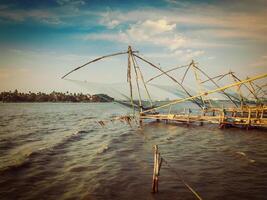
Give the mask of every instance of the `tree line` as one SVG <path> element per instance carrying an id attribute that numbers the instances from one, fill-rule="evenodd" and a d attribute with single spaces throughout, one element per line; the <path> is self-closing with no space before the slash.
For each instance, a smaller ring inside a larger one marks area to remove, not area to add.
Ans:
<path id="1" fill-rule="evenodd" d="M 48 94 L 41 92 L 36 93 L 29 91 L 28 93 L 18 92 L 18 90 L 13 90 L 15 91 L 1 92 L 0 95 L 0 101 L 5 102 L 111 102 L 115 100 L 111 97 L 105 94 L 94 94 L 94 95 L 78 93 L 70 93 L 68 92 L 64 93 L 60 92 L 56 92 L 54 91 Z"/>

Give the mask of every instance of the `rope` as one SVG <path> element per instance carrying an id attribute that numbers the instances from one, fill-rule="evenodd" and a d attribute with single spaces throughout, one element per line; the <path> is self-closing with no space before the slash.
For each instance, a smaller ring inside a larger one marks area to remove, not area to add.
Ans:
<path id="1" fill-rule="evenodd" d="M 186 183 L 181 175 L 179 175 L 179 173 L 172 167 L 170 165 L 163 157 L 162 160 L 170 170 L 171 171 L 177 176 L 177 177 L 186 187 L 188 189 L 192 192 L 197 199 L 202 200 L 203 200 L 200 196 L 190 185 Z"/>

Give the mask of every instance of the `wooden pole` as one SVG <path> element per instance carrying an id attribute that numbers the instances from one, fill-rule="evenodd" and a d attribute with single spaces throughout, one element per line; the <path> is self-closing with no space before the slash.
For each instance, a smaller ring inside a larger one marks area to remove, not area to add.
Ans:
<path id="1" fill-rule="evenodd" d="M 258 98 L 256 94 L 245 84 L 244 85 L 254 97 L 257 101 L 258 99 Z M 236 80 L 240 82 L 241 81 L 237 76 L 232 73 L 231 74 Z M 246 82 L 248 83 L 252 82 L 250 81 Z M 247 79 L 249 79 L 248 77 Z"/>
<path id="2" fill-rule="evenodd" d="M 206 115 L 204 108 L 202 111 L 202 117 Z M 202 125 L 204 124 L 202 119 L 201 118 L 200 126 L 204 126 Z"/>
<path id="3" fill-rule="evenodd" d="M 181 66 L 175 67 L 166 71 L 165 72 L 165 73 L 160 73 L 159 75 L 154 76 L 145 82 L 148 83 L 156 78 L 161 77 L 159 76 L 165 75 L 166 72 L 167 74 L 168 73 L 175 70 L 183 68 L 188 67 L 188 65 L 185 65 Z"/>
<path id="4" fill-rule="evenodd" d="M 189 127 L 190 121 L 190 109 L 188 109 L 187 122 L 187 127 Z"/>
<path id="5" fill-rule="evenodd" d="M 180 86 L 185 93 L 190 97 L 193 97 L 186 89 L 183 85 L 184 84 L 182 84 L 172 76 L 167 73 L 159 67 L 155 65 L 149 61 L 148 61 L 141 57 L 135 54 L 133 54 L 134 56 L 150 65 L 151 66 L 156 69 L 163 73 L 173 81 Z M 190 100 L 191 100 L 201 108 L 202 108 L 200 104 L 199 105 L 198 101 L 194 100 L 197 98 L 190 98 Z M 150 111 L 152 110 L 150 109 L 149 109 Z"/>
<path id="6" fill-rule="evenodd" d="M 197 93 L 200 94 L 204 92 L 204 90 L 202 90 L 201 83 L 200 84 L 201 81 L 196 69 L 195 65 L 193 59 L 192 61 L 193 65 L 192 63 L 194 74 L 198 88 L 199 92 Z M 201 96 L 200 98 L 202 102 L 204 108 L 206 106 L 205 103 L 204 96 Z"/>
<path id="7" fill-rule="evenodd" d="M 248 112 L 248 116 L 246 129 L 248 130 L 250 126 L 251 122 L 251 110 L 249 107 Z"/>
<path id="8" fill-rule="evenodd" d="M 135 113 L 134 106 L 133 97 L 132 82 L 131 75 L 132 77 L 131 66 L 131 46 L 128 46 L 128 61 L 127 76 L 127 82 L 129 83 L 130 95 L 131 103 L 133 110 L 134 115 Z"/>
<path id="9" fill-rule="evenodd" d="M 187 101 L 198 98 L 201 96 L 210 94 L 222 91 L 232 87 L 240 85 L 246 83 L 250 81 L 255 81 L 253 80 L 261 79 L 267 77 L 267 73 L 258 76 L 238 82 L 228 85 L 227 85 L 223 87 L 212 90 L 209 91 L 204 93 L 189 97 L 182 99 L 177 99 L 172 101 L 172 102 L 150 109 L 144 111 L 141 113 L 146 113 L 150 112 L 154 110 L 158 110 L 158 109 L 162 108 L 179 103 Z"/>
<path id="10" fill-rule="evenodd" d="M 209 79 L 210 79 L 213 84 L 218 88 L 220 88 L 220 87 L 209 75 L 200 68 L 195 65 L 193 66 L 198 70 L 205 76 Z M 220 91 L 226 96 L 227 96 L 230 101 L 237 107 L 238 107 L 238 106 L 234 100 L 233 102 L 233 99 L 228 95 L 230 94 L 227 94 L 224 90 Z"/>
<path id="11" fill-rule="evenodd" d="M 132 51 L 131 47 L 129 47 L 129 51 L 131 52 L 129 52 L 133 65 L 133 66 L 135 73 L 136 83 L 138 92 L 139 104 L 139 113 L 142 112 L 142 103 L 141 99 L 142 99 L 141 97 L 139 84 L 138 80 L 138 76 L 137 69 L 136 70 L 137 66 L 135 64 L 132 53 Z"/>
<path id="12" fill-rule="evenodd" d="M 193 61 L 188 65 L 187 69 L 186 69 L 181 81 L 181 85 L 182 84 L 191 66 L 193 62 Z"/>
<path id="13" fill-rule="evenodd" d="M 161 159 L 160 154 L 158 150 L 158 146 L 156 145 L 154 145 L 154 167 L 153 172 L 152 189 L 152 193 L 158 193 L 158 187 L 159 177 L 159 173 L 161 165 L 162 160 Z"/>
<path id="14" fill-rule="evenodd" d="M 128 53 L 128 51 L 126 52 L 121 52 L 107 55 L 97 58 L 86 63 L 72 70 L 63 76 L 62 75 L 62 79 L 63 79 L 67 76 L 75 71 L 76 71 L 81 68 L 85 67 L 85 66 L 97 61 L 98 61 L 105 58 L 119 55 L 126 54 Z"/>
<path id="15" fill-rule="evenodd" d="M 151 107 L 153 107 L 153 104 L 151 96 L 146 85 L 146 83 L 143 76 L 142 72 L 133 54 L 132 53 L 132 57 L 134 61 L 134 62 L 136 65 L 137 69 L 139 73 L 143 84 L 149 100 L 150 102 Z"/>
<path id="16" fill-rule="evenodd" d="M 206 80 L 201 82 L 202 84 L 207 82 L 211 81 L 211 79 L 213 80 L 217 78 L 219 78 L 218 81 L 220 80 L 227 75 L 228 75 L 232 72 L 228 72 L 228 73 L 216 76 Z"/>

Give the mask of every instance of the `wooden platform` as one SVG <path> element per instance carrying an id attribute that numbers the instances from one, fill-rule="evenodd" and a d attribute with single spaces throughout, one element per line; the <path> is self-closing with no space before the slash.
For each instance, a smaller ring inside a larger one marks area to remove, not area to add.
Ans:
<path id="1" fill-rule="evenodd" d="M 192 123 L 205 123 L 203 122 L 210 123 L 219 124 L 221 127 L 226 125 L 230 126 L 247 127 L 267 127 L 267 106 L 265 105 L 263 106 L 248 106 L 240 108 L 228 108 L 224 109 L 214 108 L 206 110 L 203 110 L 202 114 L 191 114 L 189 111 L 187 114 L 183 113 L 179 113 L 173 114 L 169 113 L 165 114 L 142 114 L 140 117 L 141 120 L 146 119 L 162 120 L 169 121 L 185 123 L 189 124 Z"/>

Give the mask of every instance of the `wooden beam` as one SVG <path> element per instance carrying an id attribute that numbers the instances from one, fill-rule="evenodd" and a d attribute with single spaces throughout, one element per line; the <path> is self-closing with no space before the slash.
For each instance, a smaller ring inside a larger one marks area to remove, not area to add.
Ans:
<path id="1" fill-rule="evenodd" d="M 182 99 L 178 99 L 171 102 L 167 104 L 150 109 L 142 112 L 142 113 L 146 113 L 152 111 L 162 108 L 179 103 L 191 100 L 197 98 L 201 97 L 202 96 L 206 96 L 206 95 L 218 92 L 223 91 L 229 88 L 241 85 L 242 84 L 259 79 L 261 79 L 267 77 L 267 73 L 262 75 L 261 75 L 241 81 L 222 87 L 202 93 L 198 95 L 193 96 Z"/>
<path id="2" fill-rule="evenodd" d="M 100 57 L 99 57 L 88 62 L 72 70 L 63 76 L 62 77 L 61 79 L 63 79 L 67 76 L 75 71 L 79 70 L 81 68 L 85 67 L 85 66 L 97 61 L 101 60 L 102 59 L 115 56 L 120 55 L 126 54 L 129 52 L 127 51 L 125 52 L 121 52 L 107 55 Z"/>

